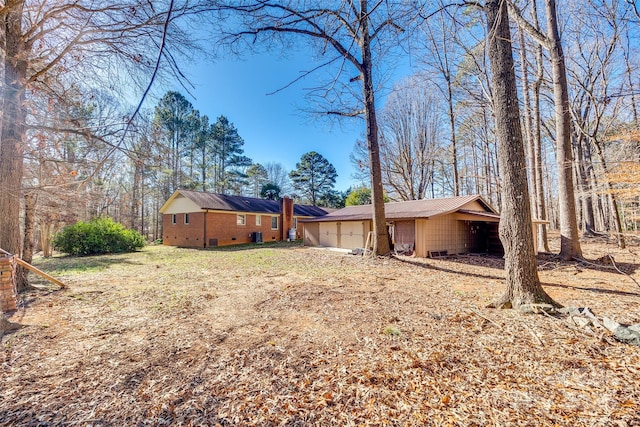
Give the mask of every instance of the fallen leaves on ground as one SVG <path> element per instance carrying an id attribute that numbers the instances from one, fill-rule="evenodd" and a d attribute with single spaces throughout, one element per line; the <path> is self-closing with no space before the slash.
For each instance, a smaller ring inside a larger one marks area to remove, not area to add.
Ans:
<path id="1" fill-rule="evenodd" d="M 53 261 L 40 261 L 70 285 L 66 291 L 36 291 L 23 295 L 25 306 L 10 319 L 25 327 L 2 338 L 0 354 L 0 425 L 77 425 L 364 426 L 483 426 L 492 425 L 553 426 L 599 426 L 640 425 L 640 353 L 637 347 L 621 344 L 605 332 L 579 328 L 559 318 L 484 308 L 504 291 L 502 259 L 470 256 L 431 260 L 418 258 L 370 259 L 289 245 L 210 251 L 152 247 L 139 253 L 76 260 L 96 268 L 64 270 Z M 563 305 L 591 308 L 597 315 L 611 317 L 622 323 L 640 323 L 640 290 L 626 277 L 608 268 L 572 262 L 564 263 L 549 255 L 539 257 L 540 276 L 546 290 Z M 624 272 L 638 279 L 636 248 L 624 252 L 605 242 L 584 242 L 585 257 L 594 260 L 610 252 Z"/>

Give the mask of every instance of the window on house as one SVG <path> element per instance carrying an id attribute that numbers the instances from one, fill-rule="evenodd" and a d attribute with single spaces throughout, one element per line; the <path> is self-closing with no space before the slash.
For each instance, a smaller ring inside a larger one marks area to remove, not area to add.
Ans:
<path id="1" fill-rule="evenodd" d="M 184 224 L 187 225 L 189 224 L 189 215 L 190 214 L 186 213 L 184 215 Z"/>
<path id="2" fill-rule="evenodd" d="M 274 217 L 276 216 L 272 217 L 271 218 L 271 229 L 273 230 L 277 230 L 278 228 L 278 217 Z"/>
<path id="3" fill-rule="evenodd" d="M 298 220 L 297 218 L 293 218 L 293 228 L 297 229 L 297 224 Z"/>
<path id="4" fill-rule="evenodd" d="M 261 215 L 256 215 L 255 220 L 255 225 L 257 226 L 261 226 Z"/>
<path id="5" fill-rule="evenodd" d="M 174 214 L 172 216 L 172 223 L 174 226 L 177 222 L 177 216 L 178 215 Z"/>
<path id="6" fill-rule="evenodd" d="M 245 225 L 246 223 L 246 215 L 242 214 L 238 214 L 237 217 L 237 225 Z"/>

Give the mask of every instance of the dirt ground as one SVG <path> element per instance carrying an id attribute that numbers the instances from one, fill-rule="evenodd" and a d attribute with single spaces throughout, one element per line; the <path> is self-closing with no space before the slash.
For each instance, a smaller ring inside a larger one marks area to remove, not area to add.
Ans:
<path id="1" fill-rule="evenodd" d="M 58 257 L 37 260 L 36 265 L 68 283 L 67 290 L 37 290 L 22 295 L 22 308 L 9 319 L 24 326 L 0 339 L 0 425 L 158 426 L 162 425 L 257 426 L 640 426 L 640 348 L 615 341 L 607 330 L 579 327 L 565 319 L 484 308 L 504 291 L 502 259 L 471 256 L 431 259 L 410 258 L 370 259 L 290 244 L 278 244 L 203 251 L 153 246 L 135 254 L 79 258 Z M 608 316 L 622 323 L 640 323 L 640 296 L 639 249 L 637 244 L 623 251 L 600 238 L 583 241 L 584 258 L 593 261 L 610 254 L 623 275 L 612 266 L 560 261 L 549 254 L 539 256 L 540 277 L 548 293 L 564 306 L 589 307 L 598 317 Z"/>

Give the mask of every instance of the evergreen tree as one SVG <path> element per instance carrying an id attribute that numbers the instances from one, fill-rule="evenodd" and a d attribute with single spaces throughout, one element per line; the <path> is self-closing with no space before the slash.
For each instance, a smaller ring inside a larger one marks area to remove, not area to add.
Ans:
<path id="1" fill-rule="evenodd" d="M 169 91 L 163 97 L 155 108 L 155 123 L 164 133 L 167 151 L 166 156 L 167 162 L 166 166 L 169 174 L 164 192 L 166 197 L 182 186 L 184 182 L 183 158 L 189 151 L 191 138 L 195 120 L 195 111 L 191 103 L 179 92 Z"/>
<path id="2" fill-rule="evenodd" d="M 243 151 L 244 140 L 240 137 L 236 128 L 225 116 L 219 116 L 213 127 L 214 151 L 215 155 L 214 170 L 214 188 L 216 192 L 224 194 L 232 188 L 237 188 L 241 181 L 247 177 L 240 168 L 250 166 L 252 163 L 251 159 L 243 155 Z"/>
<path id="3" fill-rule="evenodd" d="M 200 175 L 199 180 L 199 185 L 203 191 L 207 191 L 207 186 L 208 172 L 211 168 L 214 160 L 214 146 L 212 126 L 209 122 L 208 116 L 204 115 L 199 117 L 195 123 L 194 134 L 193 148 L 192 152 L 197 155 L 196 165 Z"/>
<path id="4" fill-rule="evenodd" d="M 262 186 L 260 193 L 260 197 L 264 199 L 271 200 L 278 200 L 280 197 L 281 190 L 279 186 L 275 184 L 271 183 L 267 183 Z"/>
<path id="5" fill-rule="evenodd" d="M 249 182 L 249 192 L 252 197 L 260 197 L 261 191 L 264 185 L 268 183 L 268 175 L 266 170 L 264 166 L 258 163 L 257 163 L 250 166 L 247 170 L 247 175 Z"/>
<path id="6" fill-rule="evenodd" d="M 331 192 L 335 184 L 337 173 L 333 165 L 325 158 L 317 152 L 313 151 L 303 155 L 300 162 L 296 164 L 296 169 L 290 173 L 290 177 L 294 183 L 294 187 L 315 206 L 321 197 Z"/>

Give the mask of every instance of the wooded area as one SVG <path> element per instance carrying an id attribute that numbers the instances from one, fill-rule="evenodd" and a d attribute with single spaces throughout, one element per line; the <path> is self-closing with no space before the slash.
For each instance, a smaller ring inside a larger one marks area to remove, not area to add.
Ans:
<path id="1" fill-rule="evenodd" d="M 517 216 L 502 222 L 513 227 L 531 217 L 550 221 L 550 228 L 561 230 L 561 255 L 566 259 L 581 256 L 579 234 L 614 233 L 623 247 L 626 233 L 636 232 L 639 221 L 640 155 L 638 109 L 640 15 L 633 1 L 612 0 L 562 1 L 558 6 L 554 0 L 490 1 L 483 3 L 359 1 L 323 2 L 216 1 L 144 3 L 122 0 L 103 7 L 82 1 L 66 4 L 21 0 L 0 5 L 2 68 L 2 117 L 0 147 L 0 246 L 30 262 L 34 249 L 51 255 L 50 236 L 64 224 L 105 214 L 155 240 L 161 235 L 158 209 L 174 189 L 181 187 L 260 197 L 264 184 L 273 185 L 262 196 L 299 195 L 281 164 L 268 164 L 243 156 L 241 130 L 223 115 L 214 121 L 198 111 L 182 93 L 168 91 L 161 100 L 146 96 L 151 86 L 160 87 L 167 78 L 183 81 L 180 62 L 198 52 L 216 53 L 220 57 L 307 45 L 327 83 L 308 92 L 313 111 L 342 120 L 364 118 L 364 140 L 353 144 L 354 173 L 371 192 L 378 254 L 388 252 L 383 199 L 405 200 L 452 195 L 481 194 L 507 217 L 511 207 Z M 514 85 L 511 97 L 497 90 L 506 77 L 495 66 L 500 60 L 513 56 Z M 396 61 L 410 57 L 414 74 L 396 82 L 385 80 Z M 497 6 L 496 22 L 512 21 L 500 38 L 491 37 L 496 28 L 487 14 Z M 522 164 L 499 158 L 513 145 L 522 145 Z M 195 25 L 208 29 L 209 40 L 195 43 L 188 33 Z M 508 38 L 510 46 L 492 55 L 492 41 Z M 513 109 L 505 123 L 512 131 L 500 127 L 502 107 Z M 522 138 L 509 142 L 500 138 L 518 128 Z M 539 227 L 539 247 L 548 248 L 545 227 Z M 513 178 L 507 167 L 526 170 L 526 177 Z M 530 240 L 519 232 L 503 238 Z M 126 101 L 134 97 L 145 101 L 133 107 Z"/>

